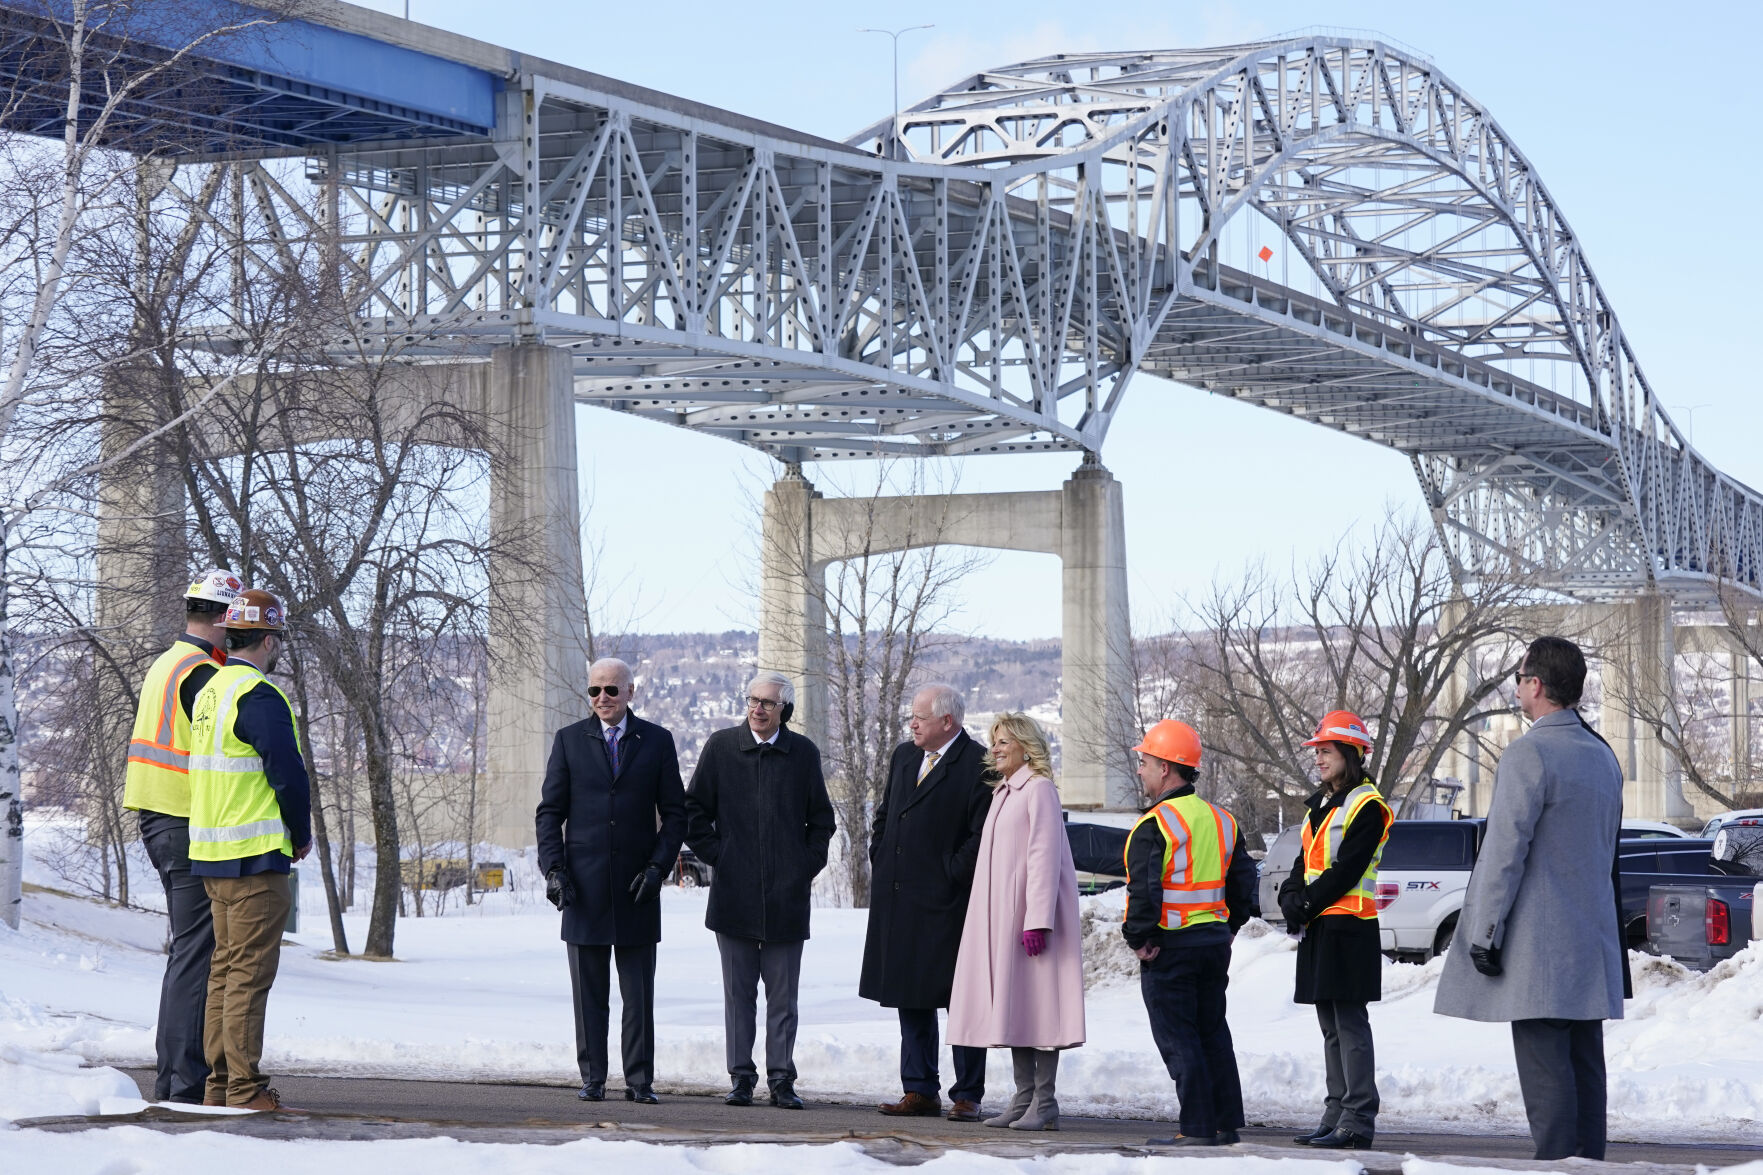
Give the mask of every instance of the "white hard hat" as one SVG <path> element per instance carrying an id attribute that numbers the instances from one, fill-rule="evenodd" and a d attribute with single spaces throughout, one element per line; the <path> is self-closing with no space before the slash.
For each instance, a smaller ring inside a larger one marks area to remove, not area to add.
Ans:
<path id="1" fill-rule="evenodd" d="M 215 568 L 202 573 L 185 594 L 186 599 L 207 601 L 224 605 L 228 604 L 245 589 L 239 576 L 227 569 Z"/>

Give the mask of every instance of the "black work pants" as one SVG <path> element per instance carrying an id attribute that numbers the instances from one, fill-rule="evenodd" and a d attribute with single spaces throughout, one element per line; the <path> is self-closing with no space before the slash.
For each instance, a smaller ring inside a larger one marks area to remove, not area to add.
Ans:
<path id="1" fill-rule="evenodd" d="M 915 1092 L 934 1099 L 940 1098 L 939 1053 L 939 1032 L 937 1009 L 916 1009 L 900 1008 L 898 1012 L 901 1030 L 901 1079 L 904 1092 Z M 980 1102 L 984 1095 L 987 1049 L 968 1046 L 952 1045 L 954 1080 L 949 1093 L 950 1100 Z"/>
<path id="2" fill-rule="evenodd" d="M 156 1031 L 156 1070 L 153 1099 L 201 1104 L 210 1070 L 204 1056 L 204 1029 L 210 968 L 215 942 L 210 900 L 202 878 L 190 873 L 188 822 L 170 825 L 156 818 L 157 829 L 143 843 L 165 891 L 169 928 L 169 955 L 162 981 Z"/>
<path id="3" fill-rule="evenodd" d="M 725 1023 L 725 1057 L 728 1070 L 733 1080 L 756 1083 L 757 1073 L 752 1054 L 756 1037 L 758 986 L 763 979 L 766 995 L 766 1057 L 768 1085 L 797 1080 L 793 1051 L 799 1023 L 798 993 L 803 940 L 776 943 L 717 933 L 717 938 L 722 967 Z"/>
<path id="4" fill-rule="evenodd" d="M 1513 1020 L 1512 1027 L 1517 1072 L 1538 1160 L 1580 1157 L 1603 1160 L 1606 1149 L 1606 1073 L 1601 1020 L 1549 1019 Z"/>
<path id="5" fill-rule="evenodd" d="M 1240 1129 L 1245 1123 L 1239 1075 L 1226 1014 L 1226 992 L 1231 949 L 1228 943 L 1200 946 L 1171 946 L 1167 941 L 1175 935 L 1167 935 L 1157 958 L 1141 964 L 1140 982 L 1154 1040 L 1176 1087 L 1180 1103 L 1179 1132 L 1190 1137 L 1211 1137 L 1221 1130 Z"/>
<path id="6" fill-rule="evenodd" d="M 621 1004 L 621 1053 L 623 1078 L 627 1089 L 650 1087 L 653 1082 L 654 1052 L 653 1011 L 657 948 L 653 945 L 629 946 L 583 945 L 571 943 L 567 945 L 574 1002 L 578 1067 L 583 1082 L 605 1082 L 608 1071 L 608 1041 L 611 962 L 616 955 Z"/>
<path id="7" fill-rule="evenodd" d="M 1380 1104 L 1375 1078 L 1374 1046 L 1367 1006 L 1364 1002 L 1317 1001 L 1316 1012 L 1324 1043 L 1326 1093 L 1325 1106 L 1320 1124 L 1330 1130 L 1339 1129 L 1369 1138 L 1375 1135 L 1375 1123 Z"/>

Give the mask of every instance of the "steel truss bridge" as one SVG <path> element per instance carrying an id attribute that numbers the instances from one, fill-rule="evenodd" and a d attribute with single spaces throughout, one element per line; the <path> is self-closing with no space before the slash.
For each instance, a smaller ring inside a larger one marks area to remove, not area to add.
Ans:
<path id="1" fill-rule="evenodd" d="M 1464 581 L 1514 566 L 1582 600 L 1658 590 L 1692 600 L 1727 582 L 1757 593 L 1763 552 L 1763 499 L 1703 460 L 1665 413 L 1560 207 L 1491 114 L 1424 56 L 1380 42 L 1324 35 L 1206 49 L 1053 56 L 971 76 L 840 144 L 342 4 L 321 0 L 302 17 L 215 43 L 155 92 L 131 101 L 120 144 L 182 159 L 168 191 L 199 213 L 230 186 L 252 207 L 250 245 L 267 260 L 296 240 L 335 239 L 361 337 L 452 360 L 536 339 L 572 352 L 578 400 L 743 442 L 785 461 L 1100 449 L 1134 373 L 1149 372 L 1341 430 L 1406 453 Z M 44 80 L 45 15 L 68 0 L 0 0 L 0 71 L 24 91 Z M 59 114 L 53 101 L 16 105 L 12 128 L 55 135 Z"/>

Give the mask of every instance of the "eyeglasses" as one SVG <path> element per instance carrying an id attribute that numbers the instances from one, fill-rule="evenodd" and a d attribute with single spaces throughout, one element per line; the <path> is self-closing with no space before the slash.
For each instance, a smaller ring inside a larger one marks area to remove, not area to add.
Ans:
<path id="1" fill-rule="evenodd" d="M 1537 675 L 1518 670 L 1514 672 L 1513 679 L 1515 686 L 1521 684 L 1526 679 L 1540 680 Z"/>
<path id="2" fill-rule="evenodd" d="M 597 698 L 603 691 L 608 698 L 617 698 L 620 693 L 620 687 L 616 685 L 599 686 L 591 684 L 587 689 L 587 693 L 590 698 Z"/>
<path id="3" fill-rule="evenodd" d="M 765 699 L 750 696 L 745 699 L 750 710 L 755 708 L 768 713 L 776 709 L 783 704 L 781 700 Z"/>

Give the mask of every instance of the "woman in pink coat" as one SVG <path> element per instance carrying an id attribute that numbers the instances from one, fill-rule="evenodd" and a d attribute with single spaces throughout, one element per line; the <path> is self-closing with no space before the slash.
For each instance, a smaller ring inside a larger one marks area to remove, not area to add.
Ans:
<path id="1" fill-rule="evenodd" d="M 1085 1039 L 1084 1000 L 1077 882 L 1044 734 L 1027 715 L 1007 713 L 993 721 L 987 765 L 992 769 L 994 793 L 982 836 L 955 972 L 948 1021 L 950 1044 L 1011 1048 L 1016 1090 L 1009 1108 L 986 1124 L 1024 1130 L 1058 1130 L 1058 1108 L 1054 1092 L 1059 1050 L 1081 1045 Z"/>

